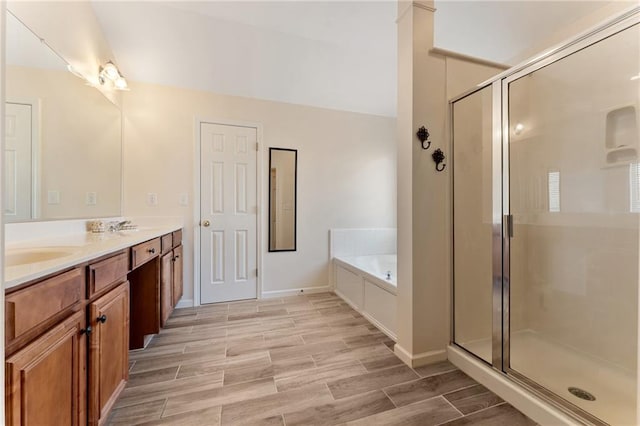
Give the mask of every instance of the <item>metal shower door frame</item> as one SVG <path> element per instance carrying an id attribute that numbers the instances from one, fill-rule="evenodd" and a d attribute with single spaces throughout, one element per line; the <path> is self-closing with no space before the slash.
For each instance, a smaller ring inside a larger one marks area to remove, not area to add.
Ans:
<path id="1" fill-rule="evenodd" d="M 511 356 L 510 349 L 510 294 L 511 286 L 510 263 L 511 241 L 513 222 L 510 209 L 509 106 L 509 84 L 521 78 L 593 45 L 611 36 L 634 26 L 640 24 L 640 7 L 634 7 L 621 15 L 587 32 L 564 44 L 554 48 L 531 60 L 508 70 L 450 100 L 449 105 L 449 125 L 451 149 L 454 143 L 453 124 L 455 103 L 491 85 L 492 93 L 492 237 L 492 368 L 526 389 L 582 424 L 602 426 L 607 424 L 510 367 Z M 454 269 L 454 243 L 453 236 L 454 228 L 451 238 L 451 278 L 451 343 L 471 353 L 455 342 Z M 451 195 L 452 227 L 454 224 L 453 219 L 454 197 Z M 451 172 L 451 187 L 453 193 L 455 172 Z"/>

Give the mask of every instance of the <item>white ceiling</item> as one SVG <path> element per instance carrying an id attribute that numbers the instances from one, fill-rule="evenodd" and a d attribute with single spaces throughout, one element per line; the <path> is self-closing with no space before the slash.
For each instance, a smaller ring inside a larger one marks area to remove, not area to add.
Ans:
<path id="1" fill-rule="evenodd" d="M 48 69 L 67 70 L 67 65 L 61 57 L 60 57 L 42 41 L 11 13 L 7 13 L 6 18 L 6 54 L 5 59 L 7 65 L 12 65 Z"/>
<path id="2" fill-rule="evenodd" d="M 397 2 L 392 0 L 328 1 L 114 1 L 92 0 L 95 11 L 116 57 L 116 61 L 129 80 L 151 82 L 227 94 L 389 116 L 396 115 L 396 28 Z M 610 2 L 569 0 L 564 1 L 524 0 L 508 1 L 437 0 L 435 39 L 438 47 L 499 62 L 506 63 L 560 28 Z"/>
<path id="3" fill-rule="evenodd" d="M 577 0 L 554 1 L 542 0 L 491 1 L 469 0 L 465 1 L 436 0 L 435 43 L 438 47 L 500 63 L 513 65 L 513 59 L 518 57 L 529 46 L 545 39 L 563 27 L 607 5 L 611 1 Z"/>
<path id="4" fill-rule="evenodd" d="M 393 1 L 335 1 L 206 1 L 202 2 L 182 1 L 167 2 L 163 4 L 178 9 L 193 12 L 228 21 L 240 23 L 304 38 L 312 40 L 329 42 L 337 45 L 365 49 L 372 52 L 379 50 L 388 51 L 395 48 L 395 38 L 396 27 L 395 23 L 397 4 Z"/>
<path id="5" fill-rule="evenodd" d="M 396 6 L 395 2 L 173 2 L 107 2 L 93 1 L 93 6 L 114 52 L 119 66 L 128 79 L 172 85 L 221 93 L 383 115 L 394 116 L 396 108 L 396 67 L 395 24 Z"/>

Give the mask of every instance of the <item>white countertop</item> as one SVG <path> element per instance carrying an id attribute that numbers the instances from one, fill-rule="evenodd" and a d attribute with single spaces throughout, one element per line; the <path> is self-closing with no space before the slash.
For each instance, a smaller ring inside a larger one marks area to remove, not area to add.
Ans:
<path id="1" fill-rule="evenodd" d="M 54 236 L 41 239 L 11 243 L 6 243 L 5 250 L 5 255 L 11 255 L 12 251 L 24 251 L 30 249 L 54 248 L 69 251 L 69 255 L 39 262 L 23 264 L 5 267 L 4 276 L 4 286 L 5 290 L 64 269 L 126 248 L 152 239 L 182 228 L 182 225 L 174 224 L 167 224 L 150 227 L 142 227 L 137 230 L 128 231 L 97 233 L 79 233 Z"/>

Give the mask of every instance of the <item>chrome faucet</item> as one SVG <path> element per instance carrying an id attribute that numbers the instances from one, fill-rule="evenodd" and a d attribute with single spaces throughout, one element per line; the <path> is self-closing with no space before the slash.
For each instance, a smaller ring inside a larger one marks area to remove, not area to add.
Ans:
<path id="1" fill-rule="evenodd" d="M 137 228 L 137 225 L 133 225 L 130 220 L 125 220 L 123 221 L 117 221 L 109 222 L 107 225 L 107 230 L 110 232 L 116 232 L 124 230 L 133 230 Z"/>

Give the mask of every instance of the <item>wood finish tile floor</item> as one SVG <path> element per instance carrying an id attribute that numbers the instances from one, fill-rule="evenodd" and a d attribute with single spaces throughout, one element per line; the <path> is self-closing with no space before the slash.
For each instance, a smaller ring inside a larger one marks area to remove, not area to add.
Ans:
<path id="1" fill-rule="evenodd" d="M 246 301 L 175 310 L 162 332 L 154 338 L 145 350 L 130 353 L 130 381 L 117 402 L 109 420 L 110 425 L 322 425 L 347 424 L 352 425 L 496 425 L 515 426 L 536 424 L 448 362 L 412 369 L 403 364 L 393 353 L 393 342 L 333 293 L 323 293 L 276 299 Z"/>

